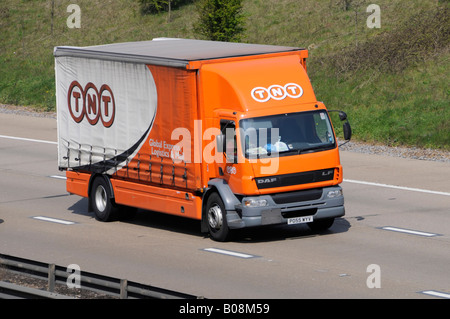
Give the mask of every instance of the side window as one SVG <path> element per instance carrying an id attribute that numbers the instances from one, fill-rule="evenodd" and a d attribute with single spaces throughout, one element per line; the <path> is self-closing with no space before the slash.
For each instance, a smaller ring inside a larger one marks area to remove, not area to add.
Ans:
<path id="1" fill-rule="evenodd" d="M 221 120 L 220 125 L 220 129 L 222 134 L 226 137 L 225 140 L 225 150 L 224 150 L 227 158 L 227 162 L 230 163 L 234 163 L 237 158 L 237 144 L 235 128 L 235 123 L 234 121 L 226 120 Z"/>

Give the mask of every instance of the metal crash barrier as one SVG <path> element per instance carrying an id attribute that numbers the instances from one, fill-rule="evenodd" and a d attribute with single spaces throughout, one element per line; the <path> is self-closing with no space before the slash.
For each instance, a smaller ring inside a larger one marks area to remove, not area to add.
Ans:
<path id="1" fill-rule="evenodd" d="M 0 254 L 0 266 L 7 271 L 33 277 L 42 280 L 47 280 L 47 291 L 34 288 L 26 287 L 3 281 L 0 281 L 0 299 L 72 299 L 73 297 L 55 293 L 55 284 L 66 284 L 71 273 L 67 272 L 67 268 L 51 264 Z M 122 299 L 204 299 L 203 297 L 191 295 L 130 281 L 82 271 L 80 273 L 80 289 L 95 291 L 102 294 L 116 297 Z"/>

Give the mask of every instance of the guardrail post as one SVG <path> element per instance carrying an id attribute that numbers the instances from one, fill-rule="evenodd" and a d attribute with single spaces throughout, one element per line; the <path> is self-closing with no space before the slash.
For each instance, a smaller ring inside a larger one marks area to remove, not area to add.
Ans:
<path id="1" fill-rule="evenodd" d="M 128 286 L 127 279 L 121 279 L 120 284 L 120 299 L 127 299 L 128 297 Z"/>
<path id="2" fill-rule="evenodd" d="M 56 267 L 55 264 L 49 264 L 48 277 L 48 291 L 50 292 L 54 292 L 55 286 L 55 271 Z"/>

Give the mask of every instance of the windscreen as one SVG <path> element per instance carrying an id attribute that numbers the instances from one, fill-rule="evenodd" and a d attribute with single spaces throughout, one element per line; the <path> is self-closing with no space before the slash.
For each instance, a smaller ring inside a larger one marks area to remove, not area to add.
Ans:
<path id="1" fill-rule="evenodd" d="M 263 117 L 244 119 L 240 121 L 241 140 L 242 148 L 246 158 L 259 158 L 276 155 L 281 156 L 288 156 L 311 152 L 317 152 L 332 149 L 336 147 L 334 135 L 331 123 L 326 110 L 316 110 L 318 111 L 281 114 Z"/>

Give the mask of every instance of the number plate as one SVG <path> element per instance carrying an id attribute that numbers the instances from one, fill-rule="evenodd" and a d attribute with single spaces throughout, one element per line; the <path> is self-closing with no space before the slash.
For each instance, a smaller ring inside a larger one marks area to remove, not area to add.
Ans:
<path id="1" fill-rule="evenodd" d="M 305 223 L 313 222 L 313 216 L 302 216 L 304 217 L 289 218 L 288 221 L 288 225 L 300 224 Z"/>

